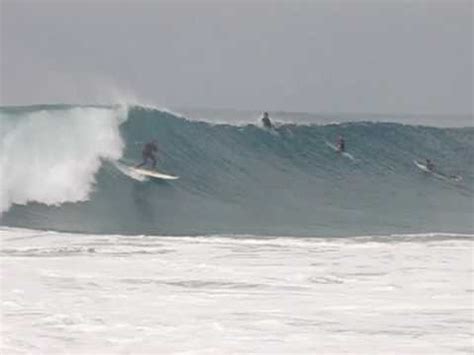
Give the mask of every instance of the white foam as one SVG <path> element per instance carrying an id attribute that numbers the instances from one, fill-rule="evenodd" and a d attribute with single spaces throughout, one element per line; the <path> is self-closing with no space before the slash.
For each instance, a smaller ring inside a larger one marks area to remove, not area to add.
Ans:
<path id="1" fill-rule="evenodd" d="M 13 204 L 25 204 L 31 201 L 41 202 L 50 205 L 56 205 L 66 202 L 86 201 L 93 190 L 96 175 L 103 159 L 117 160 L 121 157 L 124 144 L 120 136 L 119 126 L 127 116 L 124 108 L 100 108 L 82 107 L 69 109 L 42 111 L 11 117 L 5 114 L 1 116 L 2 129 L 0 133 L 0 179 L 2 187 L 0 191 L 0 213 L 5 212 Z"/>
<path id="2" fill-rule="evenodd" d="M 425 238 L 431 234 L 418 234 L 410 243 L 394 238 L 391 242 L 369 243 L 363 238 L 274 238 L 251 236 L 170 237 L 94 235 L 38 231 L 0 227 L 0 242 L 2 291 L 0 295 L 2 334 L 0 353 L 80 353 L 135 354 L 156 353 L 223 354 L 242 353 L 329 354 L 338 353 L 365 354 L 472 353 L 472 239 L 458 238 L 445 240 Z"/>

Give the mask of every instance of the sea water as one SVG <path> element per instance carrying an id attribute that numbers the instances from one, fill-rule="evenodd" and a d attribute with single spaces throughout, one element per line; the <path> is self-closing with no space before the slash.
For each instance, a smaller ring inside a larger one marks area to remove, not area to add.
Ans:
<path id="1" fill-rule="evenodd" d="M 4 226 L 86 233 L 176 235 L 240 234 L 308 236 L 346 236 L 444 232 L 449 233 L 473 233 L 474 161 L 474 127 L 445 128 L 384 122 L 348 122 L 337 124 L 302 124 L 276 121 L 274 130 L 268 131 L 255 124 L 233 125 L 198 121 L 160 110 L 142 107 L 49 105 L 7 108 L 1 108 L 0 153 L 0 223 Z M 143 144 L 153 139 L 158 141 L 158 170 L 164 173 L 181 177 L 176 181 L 137 181 L 117 168 L 121 164 L 131 165 L 140 163 Z M 430 158 L 441 174 L 461 176 L 462 181 L 445 181 L 419 170 L 413 162 Z M 348 156 L 335 152 L 327 143 L 335 141 L 338 135 L 344 135 Z"/>
<path id="2" fill-rule="evenodd" d="M 472 305 L 473 290 L 472 275 L 472 235 L 405 235 L 335 238 L 305 237 L 263 237 L 244 235 L 185 236 L 175 237 L 77 234 L 3 228 L 1 232 L 2 337 L 1 354 L 46 353 L 116 354 L 161 353 L 202 354 L 282 353 L 293 354 L 351 353 L 356 354 L 471 354 L 473 350 Z"/>
<path id="3" fill-rule="evenodd" d="M 46 105 L 0 108 L 0 213 L 1 319 L 0 354 L 40 354 L 63 353 L 96 354 L 230 354 L 253 353 L 319 354 L 323 353 L 388 354 L 473 353 L 473 265 L 474 129 L 470 126 L 444 127 L 397 122 L 353 121 L 339 123 L 290 121 L 277 122 L 274 131 L 264 130 L 255 123 L 232 124 L 201 121 L 147 107 Z M 159 171 L 181 176 L 176 182 L 135 179 L 116 167 L 138 162 L 143 144 L 154 138 L 159 141 Z M 416 168 L 412 160 L 432 159 L 442 174 L 462 176 L 462 181 L 441 180 Z M 353 160 L 335 152 L 326 142 L 333 142 L 340 133 Z"/>

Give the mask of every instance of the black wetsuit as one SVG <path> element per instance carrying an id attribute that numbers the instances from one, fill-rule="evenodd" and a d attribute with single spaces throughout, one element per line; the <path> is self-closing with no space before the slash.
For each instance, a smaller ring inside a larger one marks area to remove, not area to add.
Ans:
<path id="1" fill-rule="evenodd" d="M 345 143 L 344 139 L 340 139 L 338 142 L 338 148 L 339 152 L 344 152 L 345 150 Z"/>
<path id="2" fill-rule="evenodd" d="M 156 145 L 152 142 L 146 144 L 142 152 L 142 154 L 143 162 L 137 166 L 137 168 L 141 167 L 147 164 L 148 160 L 151 160 L 153 168 L 155 168 L 157 162 L 156 158 L 154 154 L 158 150 Z"/>
<path id="3" fill-rule="evenodd" d="M 272 128 L 272 124 L 269 118 L 267 117 L 263 117 L 262 119 L 262 123 L 264 127 L 268 129 Z"/>

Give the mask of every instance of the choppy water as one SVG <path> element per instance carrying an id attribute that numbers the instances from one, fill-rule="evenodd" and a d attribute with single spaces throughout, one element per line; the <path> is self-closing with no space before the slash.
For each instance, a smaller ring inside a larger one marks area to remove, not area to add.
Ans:
<path id="1" fill-rule="evenodd" d="M 445 128 L 386 122 L 356 122 L 313 124 L 280 122 L 272 132 L 253 124 L 230 124 L 188 120 L 177 114 L 143 107 L 46 105 L 0 109 L 0 229 L 1 323 L 0 350 L 1 354 L 49 353 L 178 353 L 195 354 L 264 353 L 311 354 L 318 353 L 469 354 L 473 353 L 473 297 L 474 127 Z M 181 176 L 174 182 L 136 179 L 121 166 L 138 162 L 143 143 L 153 138 L 159 140 L 159 170 Z M 426 174 L 416 167 L 412 160 L 433 159 L 440 174 Z M 331 146 L 339 133 L 345 137 L 348 155 L 337 154 Z M 461 181 L 439 178 L 451 175 L 463 177 Z"/>
<path id="2" fill-rule="evenodd" d="M 318 354 L 322 353 L 381 354 L 473 354 L 472 305 L 473 286 L 472 279 L 473 236 L 451 235 L 411 235 L 332 238 L 234 236 L 170 237 L 148 236 L 86 235 L 1 228 L 1 249 L 2 321 L 0 350 L 1 354 L 46 353 L 114 354 L 165 353 L 210 354 L 255 353 Z"/>

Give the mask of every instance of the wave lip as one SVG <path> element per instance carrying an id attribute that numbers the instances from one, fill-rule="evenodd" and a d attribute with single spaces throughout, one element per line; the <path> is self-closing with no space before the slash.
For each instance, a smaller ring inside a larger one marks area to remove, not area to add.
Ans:
<path id="1" fill-rule="evenodd" d="M 26 204 L 33 201 L 49 205 L 59 205 L 66 202 L 86 201 L 92 193 L 96 175 L 103 159 L 117 159 L 121 157 L 124 144 L 120 135 L 119 126 L 123 120 L 123 113 L 117 109 L 82 107 L 21 112 L 14 114 L 2 112 L 1 117 L 3 129 L 0 138 L 1 142 L 0 177 L 2 184 L 0 199 L 0 214 L 10 208 L 12 204 Z"/>

